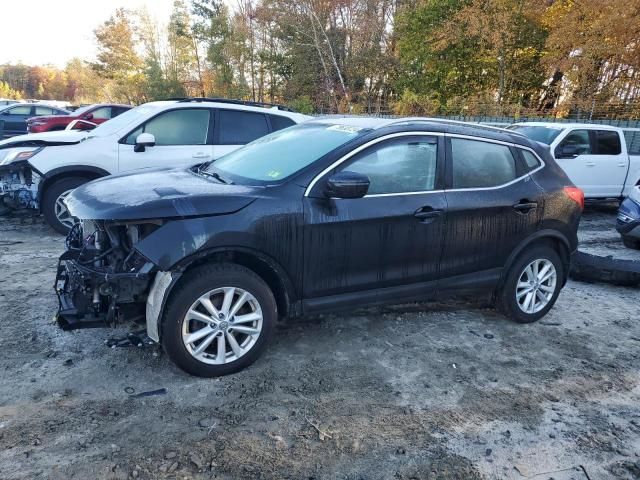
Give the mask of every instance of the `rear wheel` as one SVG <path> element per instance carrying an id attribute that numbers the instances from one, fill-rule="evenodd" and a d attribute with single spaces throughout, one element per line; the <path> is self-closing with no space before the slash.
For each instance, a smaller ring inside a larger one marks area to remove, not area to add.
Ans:
<path id="1" fill-rule="evenodd" d="M 215 264 L 198 267 L 184 276 L 167 303 L 162 322 L 162 343 L 171 360 L 188 373 L 203 377 L 221 376 L 236 372 L 252 364 L 264 350 L 272 334 L 277 316 L 276 301 L 267 284 L 252 271 L 239 265 L 229 264 Z"/>
<path id="2" fill-rule="evenodd" d="M 535 247 L 519 256 L 511 267 L 508 273 L 498 299 L 499 308 L 509 317 L 518 323 L 530 323 L 539 320 L 550 310 L 556 301 L 559 294 L 564 276 L 563 266 L 560 257 L 552 247 L 540 245 Z"/>
<path id="3" fill-rule="evenodd" d="M 41 209 L 45 220 L 51 227 L 60 233 L 66 235 L 74 224 L 77 223 L 77 219 L 70 214 L 64 202 L 65 198 L 76 188 L 88 182 L 88 179 L 81 177 L 67 177 L 56 181 L 47 188 L 42 197 Z"/>

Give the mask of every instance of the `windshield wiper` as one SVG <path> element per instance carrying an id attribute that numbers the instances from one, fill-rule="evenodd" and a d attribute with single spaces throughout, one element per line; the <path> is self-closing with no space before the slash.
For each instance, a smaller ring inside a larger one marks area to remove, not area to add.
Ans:
<path id="1" fill-rule="evenodd" d="M 204 170 L 200 170 L 199 173 L 208 176 L 212 177 L 224 184 L 231 184 L 234 183 L 230 181 L 225 179 L 219 174 L 216 172 L 211 172 Z"/>

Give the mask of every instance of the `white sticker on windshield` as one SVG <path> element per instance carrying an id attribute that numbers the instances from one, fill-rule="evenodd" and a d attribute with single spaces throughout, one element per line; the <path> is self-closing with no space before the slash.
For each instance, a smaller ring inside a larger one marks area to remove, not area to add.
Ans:
<path id="1" fill-rule="evenodd" d="M 363 129 L 359 127 L 358 127 L 343 125 L 333 125 L 329 127 L 328 126 L 326 130 L 339 131 L 347 133 L 354 134 Z"/>

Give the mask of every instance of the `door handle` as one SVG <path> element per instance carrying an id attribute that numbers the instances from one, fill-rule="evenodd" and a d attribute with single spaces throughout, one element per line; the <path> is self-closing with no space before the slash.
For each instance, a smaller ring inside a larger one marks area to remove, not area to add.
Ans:
<path id="1" fill-rule="evenodd" d="M 414 217 L 420 219 L 422 223 L 430 223 L 439 217 L 443 215 L 443 210 L 436 210 L 431 207 L 422 207 L 414 212 Z"/>
<path id="2" fill-rule="evenodd" d="M 210 155 L 204 152 L 197 152 L 192 155 L 192 158 L 200 159 L 209 158 Z"/>
<path id="3" fill-rule="evenodd" d="M 618 163 L 617 166 L 620 167 L 627 167 L 627 163 Z"/>
<path id="4" fill-rule="evenodd" d="M 537 208 L 537 202 L 532 202 L 522 201 L 512 206 L 514 209 L 520 213 L 528 213 L 528 212 Z"/>
<path id="5" fill-rule="evenodd" d="M 585 165 L 589 167 L 593 167 L 595 166 L 595 162 L 586 162 L 586 164 Z"/>

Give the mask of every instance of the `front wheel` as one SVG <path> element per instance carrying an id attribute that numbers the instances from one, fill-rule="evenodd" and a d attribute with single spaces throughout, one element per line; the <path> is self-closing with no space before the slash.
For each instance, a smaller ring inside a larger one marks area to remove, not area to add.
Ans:
<path id="1" fill-rule="evenodd" d="M 70 214 L 64 202 L 65 198 L 76 188 L 88 182 L 88 179 L 80 177 L 67 177 L 56 181 L 46 189 L 42 197 L 41 209 L 46 223 L 59 233 L 67 235 L 73 225 L 77 223 L 77 219 Z"/>
<path id="2" fill-rule="evenodd" d="M 214 377 L 234 373 L 252 364 L 264 350 L 272 333 L 277 317 L 276 301 L 267 284 L 252 271 L 239 265 L 229 264 L 214 264 L 198 267 L 184 276 L 169 299 L 162 319 L 162 344 L 170 359 L 188 373 L 203 377 Z"/>
<path id="3" fill-rule="evenodd" d="M 563 265 L 559 256 L 554 249 L 548 246 L 537 246 L 519 256 L 508 272 L 502 289 L 499 294 L 498 303 L 503 313 L 518 323 L 529 323 L 534 322 L 545 316 L 555 303 L 559 294 L 564 276 Z"/>

